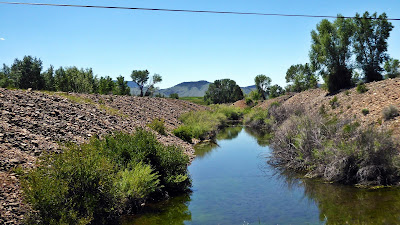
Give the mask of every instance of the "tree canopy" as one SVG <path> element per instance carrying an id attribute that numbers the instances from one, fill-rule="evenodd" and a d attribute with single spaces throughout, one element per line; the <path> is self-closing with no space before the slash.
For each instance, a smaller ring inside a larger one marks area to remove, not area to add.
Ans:
<path id="1" fill-rule="evenodd" d="M 220 80 L 216 80 L 212 83 L 210 84 L 208 89 L 205 94 L 204 99 L 205 102 L 217 104 L 222 103 L 230 103 L 243 99 L 243 92 L 239 86 L 238 86 L 234 80 L 228 79 L 222 79 Z"/>
<path id="2" fill-rule="evenodd" d="M 287 83 L 291 83 L 286 90 L 294 92 L 299 92 L 314 88 L 316 88 L 318 84 L 318 78 L 313 72 L 311 66 L 307 63 L 303 65 L 301 64 L 293 65 L 287 70 L 285 78 Z"/>
<path id="3" fill-rule="evenodd" d="M 11 67 L 11 73 L 10 75 L 14 82 L 15 86 L 22 89 L 26 89 L 31 88 L 36 90 L 40 90 L 45 88 L 45 82 L 43 77 L 41 73 L 42 69 L 42 60 L 29 56 L 25 56 L 22 60 L 16 59 Z"/>
<path id="4" fill-rule="evenodd" d="M 146 95 L 147 96 L 151 95 L 154 93 L 155 87 L 154 85 L 162 81 L 162 77 L 158 74 L 154 74 L 151 80 L 148 79 L 150 79 L 148 70 L 133 70 L 131 74 L 132 81 L 136 83 L 138 86 L 140 90 L 140 96 L 142 97 Z M 146 87 L 147 88 L 146 92 L 144 92 L 144 88 Z"/>
<path id="5" fill-rule="evenodd" d="M 310 54 L 310 60 L 312 65 L 324 79 L 329 91 L 332 92 L 351 86 L 352 68 L 350 63 L 351 53 L 351 42 L 354 32 L 354 26 L 352 20 L 344 18 L 339 14 L 338 17 L 333 23 L 326 19 L 322 20 L 311 33 L 312 43 Z"/>
<path id="6" fill-rule="evenodd" d="M 385 13 L 378 16 L 376 12 L 370 16 L 369 12 L 365 12 L 362 17 L 357 13 L 354 20 L 355 27 L 354 42 L 353 44 L 358 66 L 363 70 L 366 82 L 378 81 L 383 79 L 381 72 L 383 72 L 382 63 L 388 59 L 387 49 L 388 45 L 387 40 L 393 27 L 391 23 L 387 21 L 387 17 Z"/>
<path id="7" fill-rule="evenodd" d="M 400 76 L 400 61 L 398 59 L 394 59 L 392 58 L 385 62 L 384 68 L 386 72 L 386 76 L 389 78 L 395 78 Z"/>
<path id="8" fill-rule="evenodd" d="M 285 90 L 280 86 L 276 84 L 270 87 L 270 91 L 269 98 L 273 98 L 278 97 L 285 94 Z"/>
<path id="9" fill-rule="evenodd" d="M 269 90 L 271 83 L 272 79 L 266 76 L 267 75 L 260 74 L 255 77 L 255 83 L 257 90 L 263 99 L 264 100 L 266 99 L 269 94 Z"/>

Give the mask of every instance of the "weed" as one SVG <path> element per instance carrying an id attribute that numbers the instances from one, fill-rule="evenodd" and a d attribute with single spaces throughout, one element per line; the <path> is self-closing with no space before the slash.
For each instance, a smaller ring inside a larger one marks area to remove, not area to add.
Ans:
<path id="1" fill-rule="evenodd" d="M 356 91 L 359 93 L 364 93 L 368 91 L 368 90 L 365 84 L 363 83 L 359 83 L 356 88 Z"/>
<path id="2" fill-rule="evenodd" d="M 165 127 L 164 123 L 165 123 L 164 119 L 155 118 L 155 119 L 150 123 L 146 125 L 155 131 L 162 135 L 166 135 Z"/>
<path id="3" fill-rule="evenodd" d="M 395 105 L 391 105 L 383 109 L 382 113 L 385 120 L 389 120 L 399 115 L 399 111 L 398 111 L 397 107 L 393 106 Z"/>
<path id="4" fill-rule="evenodd" d="M 338 99 L 337 96 L 335 96 L 330 100 L 329 104 L 330 104 L 332 109 L 334 109 L 338 107 L 339 105 Z"/>
<path id="5" fill-rule="evenodd" d="M 369 114 L 369 110 L 365 108 L 363 109 L 361 110 L 363 111 L 361 111 L 364 116 L 368 114 Z"/>

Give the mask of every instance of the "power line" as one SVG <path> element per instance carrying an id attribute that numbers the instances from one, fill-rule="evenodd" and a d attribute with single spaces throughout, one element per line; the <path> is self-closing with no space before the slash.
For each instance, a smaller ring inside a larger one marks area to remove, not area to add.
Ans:
<path id="1" fill-rule="evenodd" d="M 356 17 L 342 16 L 341 17 L 335 16 L 313 15 L 301 14 L 289 14 L 267 13 L 249 12 L 227 11 L 221 11 L 199 10 L 176 9 L 154 8 L 128 7 L 114 6 L 109 6 L 87 5 L 81 5 L 61 4 L 39 3 L 33 3 L 11 2 L 0 2 L 0 4 L 24 5 L 43 6 L 71 7 L 86 8 L 91 8 L 112 9 L 133 10 L 156 11 L 178 12 L 195 13 L 200 13 L 223 14 L 247 15 L 266 16 L 271 16 L 294 17 L 298 17 L 321 18 L 354 18 Z M 400 21 L 400 18 L 387 18 L 387 20 Z M 372 19 L 381 19 L 379 18 L 369 18 Z"/>

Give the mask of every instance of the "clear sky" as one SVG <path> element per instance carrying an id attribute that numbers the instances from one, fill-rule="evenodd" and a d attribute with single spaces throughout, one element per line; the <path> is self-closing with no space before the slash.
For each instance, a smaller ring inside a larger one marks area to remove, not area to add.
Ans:
<path id="1" fill-rule="evenodd" d="M 241 86 L 254 85 L 254 77 L 259 74 L 264 74 L 272 78 L 272 83 L 285 86 L 285 74 L 290 65 L 308 62 L 308 54 L 311 42 L 310 33 L 322 19 L 316 18 L 278 17 L 242 15 L 206 14 L 123 10 L 11 5 L 0 4 L 0 63 L 11 65 L 15 58 L 22 59 L 24 55 L 36 56 L 42 60 L 45 70 L 51 64 L 56 67 L 63 66 L 92 67 L 95 73 L 102 77 L 108 75 L 114 78 L 120 75 L 131 81 L 130 75 L 132 70 L 148 69 L 151 74 L 158 73 L 164 78 L 159 87 L 166 88 L 185 81 L 207 80 L 211 82 L 217 79 L 229 78 L 234 80 Z M 262 0 L 203 0 L 199 1 L 179 0 L 18 0 L 22 2 L 35 2 L 139 7 L 252 12 L 294 14 L 334 15 L 354 16 L 356 12 L 386 12 L 390 18 L 400 18 L 400 0 L 337 0 L 333 1 L 311 0 L 282 0 L 278 1 Z M 392 21 L 394 28 L 389 39 L 389 54 L 395 58 L 400 58 L 400 21 Z"/>

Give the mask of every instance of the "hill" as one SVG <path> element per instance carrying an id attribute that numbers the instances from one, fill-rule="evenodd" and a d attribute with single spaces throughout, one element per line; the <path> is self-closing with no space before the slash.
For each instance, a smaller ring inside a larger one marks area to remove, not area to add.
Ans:
<path id="1" fill-rule="evenodd" d="M 203 80 L 198 81 L 188 82 L 183 82 L 176 85 L 172 87 L 164 89 L 160 89 L 160 90 L 156 92 L 168 97 L 169 95 L 173 93 L 177 93 L 180 97 L 201 97 L 205 95 L 205 93 L 208 89 L 210 82 Z M 131 93 L 134 95 L 139 95 L 140 91 L 136 83 L 132 82 L 133 81 L 128 81 L 128 85 L 131 89 Z M 241 88 L 245 94 L 247 94 L 256 89 L 255 85 L 250 85 L 252 86 L 242 87 Z"/>

